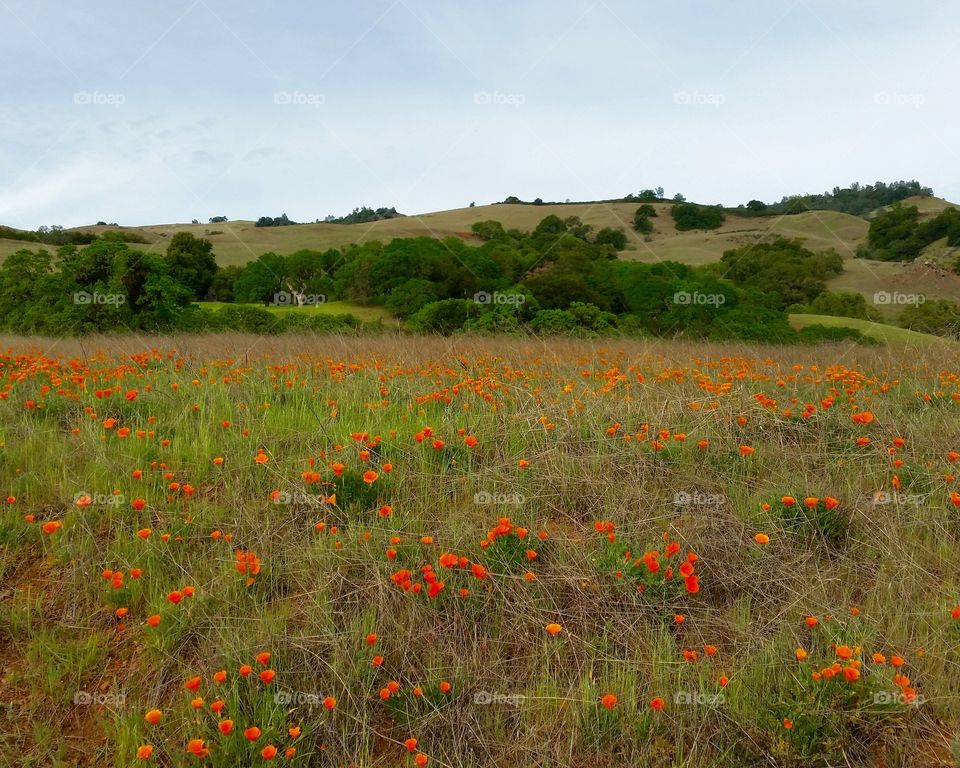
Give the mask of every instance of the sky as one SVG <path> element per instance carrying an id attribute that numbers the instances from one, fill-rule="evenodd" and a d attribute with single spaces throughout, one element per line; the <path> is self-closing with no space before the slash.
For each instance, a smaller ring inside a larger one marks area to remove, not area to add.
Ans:
<path id="1" fill-rule="evenodd" d="M 789 194 L 820 192 L 857 181 L 917 179 L 945 198 L 960 202 L 960 89 L 955 55 L 960 3 L 931 0 L 746 0 L 725 4 L 688 0 L 512 0 L 352 0 L 348 3 L 232 0 L 86 1 L 0 0 L 0 71 L 6 72 L 0 103 L 0 224 L 30 229 L 43 225 L 77 226 L 102 221 L 131 225 L 279 216 L 307 222 L 368 205 L 412 214 L 501 201 L 509 196 L 550 201 L 604 199 L 659 186 L 698 202 L 736 205 L 755 198 L 770 202 Z"/>

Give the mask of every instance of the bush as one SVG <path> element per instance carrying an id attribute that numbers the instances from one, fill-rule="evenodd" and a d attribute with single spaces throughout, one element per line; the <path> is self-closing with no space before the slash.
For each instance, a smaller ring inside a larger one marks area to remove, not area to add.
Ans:
<path id="1" fill-rule="evenodd" d="M 626 247 L 627 242 L 627 238 L 622 229 L 607 227 L 598 231 L 594 239 L 594 243 L 598 245 L 611 245 L 615 250 L 620 251 Z"/>
<path id="2" fill-rule="evenodd" d="M 802 328 L 799 332 L 799 338 L 801 342 L 806 344 L 833 343 L 852 341 L 866 345 L 880 345 L 879 341 L 867 336 L 857 329 L 846 327 L 825 326 L 819 323 Z"/>
<path id="3" fill-rule="evenodd" d="M 429 332 L 448 335 L 462 328 L 472 313 L 478 313 L 477 304 L 473 301 L 461 299 L 447 299 L 427 304 L 410 317 L 409 324 L 412 329 L 421 332 Z"/>
<path id="4" fill-rule="evenodd" d="M 675 226 L 678 231 L 684 231 L 696 229 L 710 230 L 720 227 L 725 219 L 724 213 L 719 207 L 707 206 L 701 206 L 690 203 L 680 203 L 671 207 L 671 214 L 675 222 Z"/>

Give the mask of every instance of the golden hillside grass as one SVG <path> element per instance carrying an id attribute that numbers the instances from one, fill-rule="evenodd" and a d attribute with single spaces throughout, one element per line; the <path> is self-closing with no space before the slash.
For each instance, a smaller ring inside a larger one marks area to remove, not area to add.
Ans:
<path id="1" fill-rule="evenodd" d="M 840 346 L 809 349 L 649 342 L 287 336 L 105 337 L 64 340 L 0 338 L 4 379 L 0 394 L 0 478 L 0 635 L 6 666 L 0 680 L 0 753 L 25 766 L 269 765 L 260 752 L 272 744 L 282 765 L 411 765 L 418 754 L 435 766 L 570 765 L 947 765 L 957 754 L 960 624 L 950 613 L 960 602 L 960 501 L 955 474 L 959 455 L 960 356 L 949 348 L 903 351 Z M 696 552 L 694 592 L 678 567 Z M 430 599 L 428 564 L 445 587 Z M 241 733 L 252 725 L 262 732 L 253 743 Z M 144 722 L 153 708 L 161 711 L 159 725 Z M 224 736 L 217 723 L 230 719 L 235 731 Z M 657 549 L 658 572 L 643 563 Z"/>

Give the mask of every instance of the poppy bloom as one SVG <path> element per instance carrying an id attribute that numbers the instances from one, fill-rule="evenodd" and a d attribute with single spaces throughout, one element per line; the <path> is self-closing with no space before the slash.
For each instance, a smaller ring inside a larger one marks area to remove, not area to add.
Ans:
<path id="1" fill-rule="evenodd" d="M 960 620 L 960 604 L 952 609 L 951 614 L 951 618 L 955 620 Z"/>
<path id="2" fill-rule="evenodd" d="M 271 745 L 267 745 L 261 752 L 261 756 L 266 760 L 273 760 L 277 754 L 278 750 L 275 746 Z"/>
<path id="3" fill-rule="evenodd" d="M 793 728 L 793 722 L 792 720 L 788 718 L 784 718 L 782 722 L 785 729 L 789 730 Z"/>
<path id="4" fill-rule="evenodd" d="M 328 696 L 324 698 L 322 703 L 325 709 L 329 711 L 334 709 L 337 704 L 337 700 L 332 696 Z"/>
<path id="5" fill-rule="evenodd" d="M 227 680 L 227 672 L 224 670 L 220 670 L 222 671 L 215 672 L 213 676 L 214 681 L 221 684 Z"/>
<path id="6" fill-rule="evenodd" d="M 445 681 L 441 681 L 439 685 L 439 689 L 443 694 L 449 693 L 452 687 L 451 683 Z"/>
<path id="7" fill-rule="evenodd" d="M 363 473 L 362 479 L 365 484 L 370 485 L 374 483 L 379 477 L 378 473 L 372 470 L 368 470 Z"/>
<path id="8" fill-rule="evenodd" d="M 293 726 L 288 729 L 288 733 L 291 738 L 295 739 L 299 737 L 301 732 L 300 726 Z"/>
<path id="9" fill-rule="evenodd" d="M 375 655 L 372 660 L 372 665 L 376 667 L 381 667 L 385 658 L 381 655 Z"/>
<path id="10" fill-rule="evenodd" d="M 721 675 L 718 680 L 719 685 L 722 687 L 726 687 L 729 682 L 729 677 L 725 675 Z"/>
<path id="11" fill-rule="evenodd" d="M 418 753 L 416 756 L 414 761 L 416 766 L 419 768 L 424 768 L 427 764 L 429 759 L 427 755 L 423 753 Z"/>
<path id="12" fill-rule="evenodd" d="M 249 741 L 255 741 L 259 738 L 261 734 L 261 730 L 256 726 L 252 726 L 245 729 L 243 733 L 245 738 Z"/>
<path id="13" fill-rule="evenodd" d="M 754 537 L 755 542 L 760 545 L 764 545 L 768 544 L 770 540 L 768 534 L 762 533 L 757 533 Z"/>
<path id="14" fill-rule="evenodd" d="M 654 697 L 650 702 L 650 707 L 656 711 L 660 711 L 664 709 L 665 703 L 664 699 L 661 697 Z"/>
<path id="15" fill-rule="evenodd" d="M 270 669 L 260 671 L 259 676 L 260 680 L 265 684 L 271 683 L 275 678 L 276 674 L 274 670 Z"/>
<path id="16" fill-rule="evenodd" d="M 751 455 L 755 452 L 755 448 L 750 446 L 744 445 L 739 446 L 739 452 L 742 457 L 746 457 Z"/>
<path id="17" fill-rule="evenodd" d="M 148 724 L 152 725 L 156 725 L 160 722 L 162 718 L 162 714 L 161 710 L 157 709 L 152 709 L 146 713 L 144 719 Z"/>
<path id="18" fill-rule="evenodd" d="M 371 645 L 375 644 L 378 638 L 378 635 L 374 633 L 370 633 L 366 635 L 365 640 L 366 644 Z"/>
<path id="19" fill-rule="evenodd" d="M 809 616 L 804 619 L 805 624 L 809 628 L 814 628 L 818 623 L 817 617 Z"/>
<path id="20" fill-rule="evenodd" d="M 44 534 L 51 535 L 57 532 L 62 527 L 62 523 L 59 521 L 46 521 L 41 527 Z"/>
<path id="21" fill-rule="evenodd" d="M 198 739 L 191 739 L 186 746 L 187 751 L 199 758 L 205 758 L 209 753 L 209 749 L 205 747 L 205 743 L 202 739 L 196 738 Z"/>
<path id="22" fill-rule="evenodd" d="M 157 614 L 153 614 L 147 618 L 146 623 L 151 627 L 156 628 L 161 622 L 161 616 Z"/>
<path id="23" fill-rule="evenodd" d="M 796 660 L 801 662 L 807 659 L 809 653 L 805 649 L 801 648 L 797 648 L 795 651 Z"/>
<path id="24" fill-rule="evenodd" d="M 202 680 L 200 676 L 195 676 L 185 681 L 184 686 L 187 689 L 195 693 L 199 690 Z"/>
<path id="25" fill-rule="evenodd" d="M 150 759 L 152 755 L 154 747 L 151 745 L 148 744 L 139 746 L 136 752 L 136 759 Z"/>
<path id="26" fill-rule="evenodd" d="M 221 733 L 225 735 L 229 735 L 233 731 L 234 725 L 233 720 L 227 719 L 222 721 L 218 724 L 218 728 Z"/>
<path id="27" fill-rule="evenodd" d="M 603 707 L 609 710 L 611 710 L 616 706 L 617 702 L 617 697 L 612 694 L 606 694 L 601 698 L 600 702 Z"/>
<path id="28" fill-rule="evenodd" d="M 238 671 L 238 674 L 243 677 L 247 677 L 251 674 L 252 670 L 251 666 L 246 664 L 241 666 Z"/>
<path id="29" fill-rule="evenodd" d="M 562 626 L 556 623 L 552 623 L 546 625 L 545 629 L 551 636 L 556 637 L 562 630 Z"/>

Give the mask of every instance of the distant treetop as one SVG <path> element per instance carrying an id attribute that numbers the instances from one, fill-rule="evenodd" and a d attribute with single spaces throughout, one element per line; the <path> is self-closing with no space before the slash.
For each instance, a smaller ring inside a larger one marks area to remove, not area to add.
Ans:
<path id="1" fill-rule="evenodd" d="M 351 213 L 341 217 L 336 217 L 329 215 L 323 219 L 323 223 L 336 223 L 343 224 L 364 223 L 403 216 L 393 207 L 387 208 L 383 207 L 375 209 L 364 206 L 359 208 L 355 208 Z"/>

